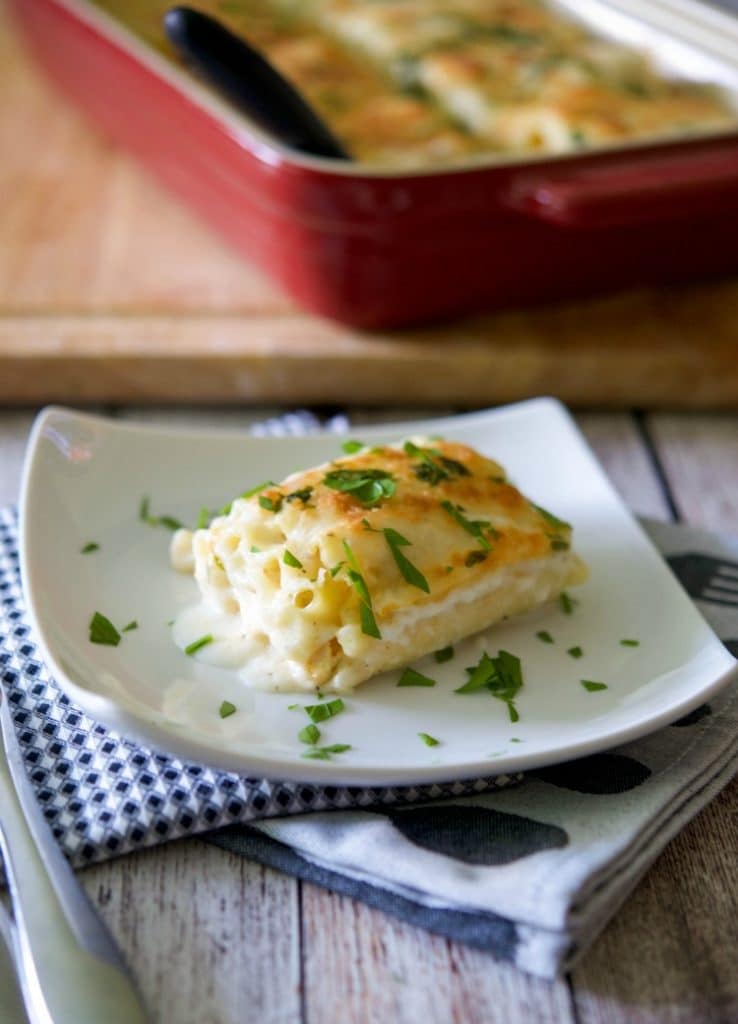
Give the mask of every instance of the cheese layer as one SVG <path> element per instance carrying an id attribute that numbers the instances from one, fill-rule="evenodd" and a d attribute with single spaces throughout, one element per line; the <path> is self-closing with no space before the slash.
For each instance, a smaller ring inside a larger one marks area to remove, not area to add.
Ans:
<path id="1" fill-rule="evenodd" d="M 406 447 L 368 449 L 292 476 L 253 495 L 233 501 L 229 514 L 215 518 L 208 529 L 176 535 L 171 549 L 175 566 L 194 573 L 205 609 L 227 624 L 230 664 L 244 669 L 248 683 L 276 690 L 314 690 L 344 692 L 382 671 L 394 668 L 552 598 L 585 576 L 583 565 L 571 548 L 571 526 L 534 505 L 506 480 L 502 467 L 462 444 L 420 439 Z"/>

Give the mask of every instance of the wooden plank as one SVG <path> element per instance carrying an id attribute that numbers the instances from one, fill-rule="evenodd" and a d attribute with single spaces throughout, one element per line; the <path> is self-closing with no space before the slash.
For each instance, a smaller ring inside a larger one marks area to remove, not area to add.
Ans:
<path id="1" fill-rule="evenodd" d="M 673 841 L 573 973 L 577 1013 L 582 1024 L 691 1024 L 698 1021 L 719 1024 L 738 1019 L 738 974 L 735 968 L 738 910 L 738 888 L 735 875 L 735 852 L 738 847 L 738 780 L 733 782 Z M 656 416 L 647 421 L 678 508 L 689 522 L 710 528 L 738 532 L 738 422 L 737 418 Z"/>
<path id="2" fill-rule="evenodd" d="M 533 1024 L 557 1024 L 573 1021 L 569 992 L 565 981 L 549 983 L 525 974 L 508 965 L 500 964 L 481 951 L 461 946 L 407 925 L 348 898 L 303 885 L 304 973 L 306 1022 L 350 1022 L 354 1024 L 417 1024 L 464 1024 L 475 1021 L 496 1024 L 524 1021 Z"/>
<path id="3" fill-rule="evenodd" d="M 268 1024 L 296 1024 L 300 1019 L 300 982 L 298 886 L 294 879 L 252 863 L 236 855 L 193 839 L 179 841 L 87 869 L 79 875 L 131 966 L 155 1024 L 242 1024 L 245 1020 Z"/>
<path id="4" fill-rule="evenodd" d="M 46 401 L 185 402 L 274 402 L 291 404 L 404 405 L 439 403 L 469 407 L 515 400 L 537 394 L 552 394 L 576 406 L 619 408 L 630 406 L 702 408 L 733 407 L 738 399 L 738 364 L 734 357 L 738 335 L 738 321 L 731 314 L 738 304 L 738 285 L 704 286 L 700 295 L 661 296 L 661 310 L 653 296 L 633 295 L 580 305 L 501 314 L 425 330 L 365 333 L 295 312 L 265 315 L 260 309 L 246 314 L 141 314 L 125 309 L 115 314 L 24 314 L 0 312 L 0 400 L 14 404 Z M 722 308 L 730 311 L 730 324 L 721 324 L 708 341 L 694 345 L 708 315 L 718 320 Z M 678 329 L 668 321 L 667 312 L 680 305 L 683 313 Z"/>
<path id="5" fill-rule="evenodd" d="M 92 132 L 37 74 L 0 12 L 0 195 L 12 197 L 0 206 L 0 401 L 9 404 L 56 401 L 404 404 L 484 405 L 548 392 L 579 406 L 734 407 L 738 397 L 737 281 L 638 293 L 558 307 L 478 317 L 425 330 L 364 333 L 300 313 L 256 268 L 241 260 L 123 155 Z"/>
<path id="6" fill-rule="evenodd" d="M 579 414 L 577 422 L 614 485 L 631 510 L 638 515 L 664 519 L 669 518 L 668 505 L 655 474 L 646 449 L 633 418 L 627 415 Z"/>
<path id="7" fill-rule="evenodd" d="M 738 418 L 734 416 L 694 416 L 688 417 L 661 415 L 648 418 L 648 422 L 678 508 L 688 522 L 710 529 L 738 533 Z"/>

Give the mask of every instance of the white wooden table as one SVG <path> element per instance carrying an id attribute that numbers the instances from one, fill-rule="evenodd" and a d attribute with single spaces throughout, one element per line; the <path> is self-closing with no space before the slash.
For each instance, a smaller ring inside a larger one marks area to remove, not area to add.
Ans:
<path id="1" fill-rule="evenodd" d="M 423 932 L 360 904 L 263 868 L 193 838 L 86 869 L 82 880 L 125 952 L 157 1024 L 415 1024 L 551 1022 L 558 1024 L 704 1024 L 738 1022 L 738 784 L 736 780 L 669 846 L 572 974 L 552 984 L 527 976 L 479 952 Z M 593 413 L 579 416 L 580 423 L 617 487 L 635 512 L 662 518 L 680 517 L 693 524 L 738 533 L 738 416 L 604 415 Z M 22 456 L 33 411 L 0 412 L 0 503 L 16 501 Z M 139 410 L 106 410 L 118 415 L 245 427 L 275 411 Z M 377 418 L 357 412 L 355 422 Z"/>

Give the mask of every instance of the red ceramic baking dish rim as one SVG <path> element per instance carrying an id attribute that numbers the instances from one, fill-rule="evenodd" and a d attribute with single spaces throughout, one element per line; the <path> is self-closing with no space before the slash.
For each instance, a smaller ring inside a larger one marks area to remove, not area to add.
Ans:
<path id="1" fill-rule="evenodd" d="M 405 289 L 404 310 L 399 310 L 388 245 L 399 260 L 412 235 L 418 259 L 418 244 L 458 243 L 466 237 L 474 244 L 475 220 L 492 218 L 503 242 L 511 225 L 522 240 L 535 241 L 536 228 L 572 232 L 611 231 L 713 215 L 738 206 L 738 131 L 603 149 L 580 154 L 518 159 L 480 158 L 440 170 L 390 171 L 292 154 L 266 138 L 240 114 L 85 0 L 11 0 L 28 40 L 52 76 L 110 132 L 131 146 L 176 190 L 183 194 L 243 251 L 259 260 L 298 300 L 318 312 L 364 327 L 416 321 L 478 307 L 460 287 L 448 302 L 437 288 L 423 298 L 422 257 L 413 289 Z M 168 162 L 155 132 L 135 138 L 136 103 L 152 107 L 171 133 L 179 122 L 197 134 L 187 156 L 190 174 L 178 176 L 175 159 Z M 549 286 L 529 287 L 498 267 L 495 281 L 505 300 L 482 304 L 505 305 L 566 297 L 555 274 Z M 105 76 L 121 72 L 130 88 L 138 79 L 143 88 L 129 97 L 122 89 L 116 110 L 106 110 Z M 243 222 L 251 212 L 251 226 L 262 216 L 267 233 L 244 241 Z M 219 179 L 223 200 L 193 185 L 198 173 L 211 184 Z M 321 256 L 312 272 L 305 262 L 306 250 L 319 240 Z M 374 301 L 367 305 L 361 282 L 373 274 Z M 373 269 L 363 273 L 361 264 L 372 245 L 376 248 Z M 581 287 L 573 295 L 600 289 L 597 280 L 590 289 L 585 266 Z M 721 272 L 723 260 L 705 268 L 706 273 Z M 354 270 L 346 274 L 346 260 L 358 260 Z M 233 217 L 240 202 L 243 217 Z M 445 277 L 455 279 L 450 264 Z M 285 234 L 275 241 L 275 229 Z"/>

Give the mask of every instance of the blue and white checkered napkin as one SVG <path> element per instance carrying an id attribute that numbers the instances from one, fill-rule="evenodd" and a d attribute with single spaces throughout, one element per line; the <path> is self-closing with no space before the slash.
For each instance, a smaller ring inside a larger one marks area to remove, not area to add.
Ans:
<path id="1" fill-rule="evenodd" d="M 738 684 L 670 727 L 614 751 L 530 773 L 519 786 L 515 777 L 503 776 L 441 786 L 398 788 L 322 787 L 239 777 L 142 749 L 107 731 L 70 704 L 47 673 L 26 623 L 18 573 L 15 511 L 0 509 L 0 671 L 34 787 L 56 837 L 76 866 L 183 835 L 208 831 L 210 839 L 242 854 L 371 903 L 422 927 L 487 949 L 496 957 L 548 978 L 567 967 L 604 925 L 672 836 L 718 792 L 738 767 Z M 685 583 L 704 590 L 698 577 L 707 557 L 734 563 L 738 595 L 738 543 L 681 527 L 652 524 L 651 534 Z M 738 606 L 702 602 L 701 607 L 729 648 L 738 654 Z M 297 433 L 303 422 L 298 419 L 288 426 Z"/>

